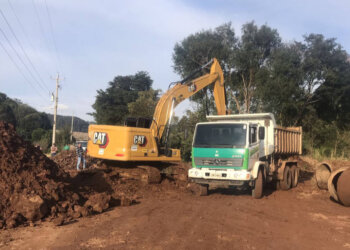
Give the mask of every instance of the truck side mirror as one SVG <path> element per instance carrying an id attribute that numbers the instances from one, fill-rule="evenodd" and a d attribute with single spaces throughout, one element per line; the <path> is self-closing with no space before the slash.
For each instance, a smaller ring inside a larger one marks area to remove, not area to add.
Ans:
<path id="1" fill-rule="evenodd" d="M 265 138 L 265 127 L 259 127 L 259 131 L 258 132 L 259 136 L 259 140 L 264 140 Z"/>

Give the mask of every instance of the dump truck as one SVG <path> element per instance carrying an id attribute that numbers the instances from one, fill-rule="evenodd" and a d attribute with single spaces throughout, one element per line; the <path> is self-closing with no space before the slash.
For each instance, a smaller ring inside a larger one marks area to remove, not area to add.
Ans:
<path id="1" fill-rule="evenodd" d="M 189 179 L 196 184 L 196 192 L 200 195 L 207 195 L 209 186 L 212 185 L 226 187 L 250 188 L 253 198 L 261 198 L 263 195 L 264 185 L 269 182 L 275 182 L 278 188 L 285 190 L 297 186 L 299 178 L 299 170 L 297 160 L 298 155 L 302 153 L 302 127 L 283 127 L 277 125 L 273 114 L 269 113 L 260 113 L 258 114 L 247 114 L 227 115 L 207 116 L 208 122 L 204 122 L 196 124 L 193 141 L 192 150 L 192 168 L 189 169 L 188 174 Z"/>
<path id="2" fill-rule="evenodd" d="M 218 61 L 214 58 L 204 65 L 194 71 L 181 81 L 170 84 L 167 92 L 161 97 L 156 106 L 153 118 L 136 117 L 138 118 L 129 117 L 125 121 L 124 126 L 100 125 L 90 125 L 88 131 L 88 137 L 87 154 L 94 158 L 118 162 L 129 162 L 133 165 L 143 167 L 149 176 L 148 179 L 150 183 L 159 181 L 162 172 L 167 173 L 165 169 L 166 164 L 155 164 L 158 162 L 177 162 L 181 161 L 181 157 L 180 150 L 169 148 L 168 138 L 170 131 L 170 125 L 174 108 L 184 100 L 192 96 L 210 84 L 214 84 L 214 95 L 217 112 L 218 115 L 226 115 L 226 106 L 224 80 L 223 72 Z"/>

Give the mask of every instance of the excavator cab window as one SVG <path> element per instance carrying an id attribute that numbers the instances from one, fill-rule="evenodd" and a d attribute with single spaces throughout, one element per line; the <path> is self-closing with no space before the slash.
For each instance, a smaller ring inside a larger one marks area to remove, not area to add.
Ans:
<path id="1" fill-rule="evenodd" d="M 125 119 L 124 126 L 131 127 L 148 128 L 150 128 L 152 121 L 152 119 L 151 118 L 139 117 L 137 118 L 133 117 L 129 117 Z"/>

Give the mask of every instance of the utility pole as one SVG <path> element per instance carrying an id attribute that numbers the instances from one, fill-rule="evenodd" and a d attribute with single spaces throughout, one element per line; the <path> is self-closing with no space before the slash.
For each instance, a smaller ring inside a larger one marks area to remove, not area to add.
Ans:
<path id="1" fill-rule="evenodd" d="M 58 99 L 58 90 L 60 86 L 59 84 L 60 78 L 59 79 L 59 74 L 57 74 L 56 81 L 56 91 L 54 101 L 55 101 L 54 108 L 54 116 L 53 129 L 52 140 L 52 144 L 55 144 L 56 136 L 56 127 L 57 115 Z"/>
<path id="2" fill-rule="evenodd" d="M 73 139 L 72 141 L 73 137 L 73 133 L 74 119 L 74 112 L 72 115 L 71 130 L 70 140 L 72 143 Z"/>

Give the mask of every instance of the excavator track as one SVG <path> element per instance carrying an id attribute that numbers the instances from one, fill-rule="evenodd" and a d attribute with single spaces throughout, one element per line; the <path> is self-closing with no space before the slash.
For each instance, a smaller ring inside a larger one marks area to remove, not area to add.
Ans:
<path id="1" fill-rule="evenodd" d="M 152 166 L 137 166 L 137 168 L 144 170 L 144 171 L 140 176 L 141 181 L 146 184 L 157 184 L 161 182 L 162 178 L 160 170 L 156 167 Z"/>
<path id="2" fill-rule="evenodd" d="M 188 167 L 184 164 L 172 164 L 160 163 L 152 165 L 139 165 L 134 162 L 133 163 L 129 162 L 103 161 L 101 161 L 96 165 L 107 170 L 116 172 L 122 179 L 129 180 L 136 180 L 141 182 L 145 184 L 157 184 L 161 182 L 165 178 L 178 182 L 187 182 L 187 175 Z"/>

